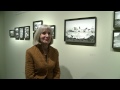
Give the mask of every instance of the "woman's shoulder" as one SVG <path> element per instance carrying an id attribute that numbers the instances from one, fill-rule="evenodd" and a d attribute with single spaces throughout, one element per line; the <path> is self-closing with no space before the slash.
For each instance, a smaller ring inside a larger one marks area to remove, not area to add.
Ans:
<path id="1" fill-rule="evenodd" d="M 32 51 L 36 48 L 35 44 L 34 46 L 32 46 L 25 51 L 29 52 Z"/>
<path id="2" fill-rule="evenodd" d="M 56 50 L 57 50 L 55 47 L 51 46 L 50 47 L 51 49 Z"/>
<path id="3" fill-rule="evenodd" d="M 51 51 L 58 53 L 58 52 L 57 48 L 56 48 L 52 46 L 50 46 Z"/>

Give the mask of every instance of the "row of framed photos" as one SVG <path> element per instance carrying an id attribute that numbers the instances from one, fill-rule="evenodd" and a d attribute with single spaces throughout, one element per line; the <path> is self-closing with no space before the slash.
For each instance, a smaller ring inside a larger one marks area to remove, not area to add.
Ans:
<path id="1" fill-rule="evenodd" d="M 13 37 L 17 40 L 25 40 L 23 39 L 28 40 L 30 40 L 30 26 L 24 26 L 22 27 L 15 27 L 14 30 L 9 30 L 9 35 L 12 39 Z M 43 24 L 43 21 L 41 20 L 37 21 L 34 21 L 33 24 L 33 37 L 34 39 L 34 35 L 36 31 L 40 26 L 41 25 Z M 56 26 L 54 25 L 50 25 L 51 29 L 52 27 L 52 31 L 53 33 L 52 34 L 54 40 L 55 38 L 55 34 Z"/>
<path id="2" fill-rule="evenodd" d="M 120 11 L 114 11 L 113 15 L 114 13 L 113 18 L 113 28 L 116 30 L 113 30 L 113 34 L 112 43 L 112 48 L 115 49 L 120 49 Z"/>
<path id="3" fill-rule="evenodd" d="M 22 27 L 15 27 L 14 30 L 9 30 L 9 36 L 13 38 L 13 36 L 16 40 L 20 40 L 18 39 L 22 40 L 26 39 L 24 40 L 30 40 L 30 26 L 24 26 Z"/>

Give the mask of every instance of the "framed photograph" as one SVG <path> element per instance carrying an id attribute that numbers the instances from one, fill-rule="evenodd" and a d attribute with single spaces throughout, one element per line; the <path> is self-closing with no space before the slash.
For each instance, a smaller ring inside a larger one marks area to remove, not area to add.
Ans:
<path id="1" fill-rule="evenodd" d="M 113 30 L 113 35 L 112 44 L 112 48 L 115 49 L 120 49 L 120 30 Z"/>
<path id="2" fill-rule="evenodd" d="M 120 29 L 120 11 L 114 11 L 114 15 L 113 24 L 114 29 Z"/>
<path id="3" fill-rule="evenodd" d="M 33 31 L 36 31 L 43 23 L 43 21 L 41 20 L 37 21 L 34 21 L 33 24 Z"/>
<path id="4" fill-rule="evenodd" d="M 24 26 L 24 34 L 25 38 L 24 36 L 25 40 L 30 40 L 30 26 Z"/>
<path id="5" fill-rule="evenodd" d="M 56 26 L 54 25 L 50 25 L 50 26 L 52 29 L 52 34 L 54 40 L 55 38 L 55 34 Z"/>
<path id="6" fill-rule="evenodd" d="M 19 40 L 20 35 L 19 32 L 19 27 L 15 27 L 14 32 L 15 30 L 15 39 L 18 40 Z"/>
<path id="7" fill-rule="evenodd" d="M 24 40 L 24 27 L 19 27 L 19 31 L 20 37 L 19 36 L 20 40 Z"/>
<path id="8" fill-rule="evenodd" d="M 85 18 L 81 18 L 69 19 L 64 20 L 64 41 L 70 43 L 68 42 L 72 43 L 70 42 L 74 43 L 89 44 L 95 44 L 96 42 L 96 26 L 97 18 L 95 17 L 89 17 Z"/>
<path id="9" fill-rule="evenodd" d="M 9 30 L 9 36 L 12 37 L 10 38 L 15 37 L 15 33 L 14 30 Z"/>
<path id="10" fill-rule="evenodd" d="M 33 38 L 34 40 L 34 36 L 36 31 L 34 31 L 33 34 Z"/>

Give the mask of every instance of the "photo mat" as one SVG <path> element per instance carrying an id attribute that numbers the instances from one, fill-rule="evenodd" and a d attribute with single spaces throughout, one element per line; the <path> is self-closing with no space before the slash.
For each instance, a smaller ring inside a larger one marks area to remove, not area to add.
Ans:
<path id="1" fill-rule="evenodd" d="M 30 26 L 25 26 L 24 28 L 25 40 L 30 40 Z"/>
<path id="2" fill-rule="evenodd" d="M 19 27 L 15 27 L 14 32 L 15 30 L 15 39 L 18 40 L 19 40 L 20 36 L 19 29 Z"/>
<path id="3" fill-rule="evenodd" d="M 113 30 L 113 35 L 112 44 L 112 48 L 115 49 L 120 49 L 120 30 Z"/>
<path id="4" fill-rule="evenodd" d="M 114 29 L 120 29 L 120 11 L 114 11 L 114 12 L 113 25 Z"/>
<path id="5" fill-rule="evenodd" d="M 56 31 L 55 33 L 56 29 L 56 26 L 54 25 L 50 25 L 50 26 L 52 29 L 52 35 L 53 39 L 55 39 L 55 35 Z"/>
<path id="6" fill-rule="evenodd" d="M 33 31 L 39 30 L 37 29 L 43 24 L 43 20 L 38 20 L 40 21 L 33 21 Z"/>
<path id="7" fill-rule="evenodd" d="M 12 37 L 10 38 L 15 37 L 15 31 L 13 30 L 9 30 L 9 36 Z"/>

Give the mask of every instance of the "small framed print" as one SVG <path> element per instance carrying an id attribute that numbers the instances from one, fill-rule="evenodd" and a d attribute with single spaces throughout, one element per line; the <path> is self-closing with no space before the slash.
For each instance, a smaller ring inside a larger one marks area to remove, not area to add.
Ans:
<path id="1" fill-rule="evenodd" d="M 120 49 L 120 30 L 113 30 L 113 35 L 112 44 L 112 48 L 115 49 Z"/>
<path id="2" fill-rule="evenodd" d="M 15 39 L 18 40 L 19 40 L 20 33 L 19 32 L 19 27 L 15 27 L 14 32 L 15 30 Z"/>
<path id="3" fill-rule="evenodd" d="M 56 27 L 55 25 L 50 25 L 50 26 L 52 29 L 52 33 L 53 39 L 55 39 L 55 35 Z"/>
<path id="4" fill-rule="evenodd" d="M 19 27 L 19 31 L 20 37 L 19 36 L 20 40 L 24 40 L 24 27 Z"/>
<path id="5" fill-rule="evenodd" d="M 30 26 L 24 26 L 24 30 L 25 38 L 24 36 L 25 40 L 30 40 Z"/>
<path id="6" fill-rule="evenodd" d="M 12 37 L 10 38 L 15 37 L 15 33 L 14 30 L 9 30 L 9 36 Z"/>
<path id="7" fill-rule="evenodd" d="M 33 24 L 33 31 L 35 31 L 43 24 L 43 20 L 38 20 L 40 21 L 34 21 Z"/>
<path id="8" fill-rule="evenodd" d="M 113 24 L 114 29 L 120 29 L 120 11 L 114 11 L 114 15 Z"/>

